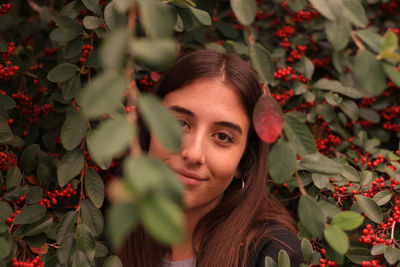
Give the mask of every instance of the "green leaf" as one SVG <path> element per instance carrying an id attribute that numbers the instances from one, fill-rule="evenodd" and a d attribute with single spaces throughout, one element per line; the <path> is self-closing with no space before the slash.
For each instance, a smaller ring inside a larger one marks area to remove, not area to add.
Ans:
<path id="1" fill-rule="evenodd" d="M 94 142 L 94 132 L 93 130 L 89 130 L 86 139 L 86 143 L 89 154 L 92 160 L 103 170 L 108 169 L 111 164 L 112 160 L 112 158 L 104 158 L 100 157 L 100 153 L 97 152 L 97 148 Z"/>
<path id="2" fill-rule="evenodd" d="M 153 95 L 145 93 L 143 93 L 138 96 L 137 101 L 137 105 L 140 112 L 147 126 L 150 130 L 151 134 L 157 135 L 157 137 L 165 147 L 172 152 L 176 152 L 180 150 L 181 144 L 181 140 L 182 132 L 179 124 L 172 113 L 168 109 L 164 107 L 159 99 Z"/>
<path id="3" fill-rule="evenodd" d="M 359 113 L 360 117 L 373 123 L 378 123 L 380 121 L 380 117 L 378 113 L 374 110 L 369 108 L 365 108 L 361 107 L 360 109 L 359 107 Z"/>
<path id="4" fill-rule="evenodd" d="M 62 15 L 61 16 L 57 16 L 54 20 L 57 26 L 73 31 L 78 34 L 82 31 L 82 26 L 75 20 L 70 17 Z"/>
<path id="5" fill-rule="evenodd" d="M 30 174 L 38 167 L 39 159 L 40 146 L 37 144 L 32 144 L 28 146 L 27 146 L 22 153 L 19 160 L 20 164 L 20 165 L 24 171 L 25 174 L 28 175 Z"/>
<path id="6" fill-rule="evenodd" d="M 5 123 L 0 123 L 0 143 L 5 143 L 13 139 L 13 134 L 10 127 Z"/>
<path id="7" fill-rule="evenodd" d="M 152 40 L 141 38 L 133 40 L 129 45 L 129 48 L 134 57 L 148 65 L 148 66 L 157 70 L 163 70 L 176 59 L 177 56 L 178 46 L 177 42 L 171 39 L 164 39 Z"/>
<path id="8" fill-rule="evenodd" d="M 394 66 L 387 63 L 382 63 L 384 71 L 386 74 L 392 81 L 395 85 L 400 86 L 400 71 L 395 67 Z"/>
<path id="9" fill-rule="evenodd" d="M 153 39 L 163 38 L 167 38 L 171 37 L 175 23 L 175 17 L 171 7 L 166 4 L 154 1 L 141 0 L 138 1 L 140 9 L 141 14 L 140 19 L 142 25 L 149 37 Z"/>
<path id="10" fill-rule="evenodd" d="M 88 258 L 89 262 L 92 262 L 94 260 L 95 252 L 96 252 L 95 247 L 95 240 L 91 233 L 89 226 L 88 226 L 84 224 L 78 224 L 77 231 L 77 236 L 76 240 L 77 244 L 77 249 L 82 252 L 83 252 L 86 257 Z"/>
<path id="11" fill-rule="evenodd" d="M 97 15 L 101 17 L 103 15 L 99 4 L 99 0 L 82 0 L 82 2 L 86 7 L 88 9 Z"/>
<path id="12" fill-rule="evenodd" d="M 86 134 L 88 127 L 88 121 L 81 116 L 79 112 L 73 112 L 68 114 L 66 119 L 61 129 L 61 141 L 66 150 L 71 150 L 77 147 L 82 141 Z"/>
<path id="13" fill-rule="evenodd" d="M 30 224 L 38 221 L 44 217 L 45 215 L 46 209 L 43 205 L 35 204 L 33 205 L 27 206 L 21 209 L 20 213 L 15 217 L 14 224 Z"/>
<path id="14" fill-rule="evenodd" d="M 49 71 L 47 78 L 49 81 L 56 82 L 64 82 L 70 79 L 75 75 L 78 70 L 78 66 L 70 63 L 61 63 Z"/>
<path id="15" fill-rule="evenodd" d="M 307 5 L 307 1 L 305 0 L 289 0 L 287 2 L 287 6 L 293 11 L 295 12 L 299 12 L 303 10 Z"/>
<path id="16" fill-rule="evenodd" d="M 382 64 L 376 59 L 374 54 L 365 49 L 361 50 L 355 58 L 354 63 L 352 70 L 355 76 L 357 81 L 365 91 L 375 96 L 380 95 L 387 86 L 386 80 L 386 76 L 383 70 Z"/>
<path id="17" fill-rule="evenodd" d="M 285 250 L 281 249 L 279 252 L 278 257 L 278 267 L 289 267 L 291 266 L 290 261 L 290 260 L 289 256 Z"/>
<path id="18" fill-rule="evenodd" d="M 359 110 L 358 106 L 354 101 L 350 100 L 343 100 L 339 105 L 339 106 L 342 110 L 350 119 L 355 121 L 358 120 L 359 114 Z"/>
<path id="19" fill-rule="evenodd" d="M 250 44 L 249 49 L 250 57 L 252 65 L 257 71 L 261 82 L 265 82 L 270 83 L 273 81 L 274 77 L 275 68 L 274 63 L 270 54 L 263 46 L 257 43 L 255 44 Z"/>
<path id="20" fill-rule="evenodd" d="M 70 100 L 75 97 L 77 96 L 81 89 L 81 84 L 80 75 L 78 74 L 64 83 L 63 92 L 63 98 L 66 100 Z"/>
<path id="21" fill-rule="evenodd" d="M 236 39 L 239 35 L 239 31 L 235 28 L 234 28 L 233 24 L 227 21 L 223 20 L 220 20 L 214 23 L 214 24 L 217 29 L 225 38 L 232 39 Z M 235 53 L 240 54 L 241 51 L 246 53 L 247 55 L 248 51 L 248 50 L 245 44 L 241 42 L 235 42 L 231 40 L 227 40 L 227 43 L 233 46 Z"/>
<path id="22" fill-rule="evenodd" d="M 113 31 L 115 30 L 117 31 L 121 29 L 125 25 L 127 18 L 125 11 L 122 11 L 118 10 L 119 3 L 124 2 L 128 5 L 128 7 L 132 5 L 134 2 L 130 0 L 121 0 L 117 1 L 115 0 L 109 3 L 108 3 L 104 10 L 104 20 L 109 29 Z M 129 38 L 129 35 L 125 36 Z"/>
<path id="23" fill-rule="evenodd" d="M 90 231 L 95 237 L 100 235 L 102 233 L 104 226 L 104 219 L 102 214 L 100 210 L 93 205 L 91 201 L 90 201 L 86 199 L 81 202 L 81 216 L 82 224 L 84 224 L 88 227 L 88 231 Z"/>
<path id="24" fill-rule="evenodd" d="M 83 24 L 87 29 L 92 30 L 96 29 L 101 25 L 101 21 L 98 17 L 92 16 L 85 16 L 83 20 Z"/>
<path id="25" fill-rule="evenodd" d="M 110 71 L 98 75 L 94 78 L 90 84 L 83 89 L 80 95 L 80 104 L 82 107 L 82 111 L 85 116 L 89 118 L 97 118 L 103 114 L 111 112 L 120 105 L 123 98 L 126 90 L 126 81 L 124 76 L 120 74 L 115 72 Z"/>
<path id="26" fill-rule="evenodd" d="M 342 166 L 343 170 L 341 173 L 342 176 L 347 179 L 354 182 L 359 182 L 360 180 L 360 175 L 358 171 L 353 167 L 349 165 L 344 165 Z"/>
<path id="27" fill-rule="evenodd" d="M 384 36 L 382 44 L 381 43 L 380 55 L 383 56 L 387 53 L 391 53 L 395 52 L 398 47 L 398 39 L 396 34 L 392 31 L 387 31 Z"/>
<path id="28" fill-rule="evenodd" d="M 96 158 L 105 161 L 119 155 L 128 149 L 130 143 L 135 137 L 135 125 L 130 122 L 124 117 L 117 117 L 119 118 L 103 120 L 100 124 L 97 129 L 93 130 L 91 143 L 95 148 Z"/>
<path id="29" fill-rule="evenodd" d="M 374 258 L 371 254 L 369 249 L 360 247 L 356 247 L 354 248 L 350 248 L 345 255 L 348 259 L 350 259 L 353 263 L 361 265 L 363 261 L 370 261 L 374 259 Z"/>
<path id="30" fill-rule="evenodd" d="M 19 185 L 21 181 L 22 177 L 22 173 L 21 172 L 17 166 L 13 166 L 9 169 L 8 169 L 6 177 L 6 189 L 7 191 L 11 188 Z"/>
<path id="31" fill-rule="evenodd" d="M 107 225 L 108 235 L 112 245 L 115 249 L 119 249 L 123 243 L 123 242 L 130 232 L 133 230 L 139 219 L 138 209 L 134 204 L 128 203 L 118 203 L 113 205 L 112 205 L 110 209 L 108 214 Z"/>
<path id="32" fill-rule="evenodd" d="M 325 188 L 329 185 L 329 176 L 327 175 L 322 174 L 315 172 L 312 173 L 312 178 L 314 185 L 320 189 L 324 189 Z"/>
<path id="33" fill-rule="evenodd" d="M 313 85 L 316 88 L 326 90 L 333 91 L 331 92 L 336 92 L 345 96 L 347 96 L 354 99 L 358 99 L 363 97 L 363 94 L 355 89 L 350 87 L 346 87 L 342 85 L 339 81 L 331 80 L 325 79 L 327 78 L 323 78 L 319 80 Z"/>
<path id="34" fill-rule="evenodd" d="M 53 42 L 54 41 L 61 43 L 66 43 L 74 39 L 80 35 L 80 32 L 77 32 L 73 30 L 65 28 L 57 28 L 50 32 L 50 38 Z"/>
<path id="35" fill-rule="evenodd" d="M 302 195 L 299 202 L 298 211 L 301 223 L 309 233 L 316 237 L 322 237 L 324 228 L 324 225 L 326 221 L 326 216 L 323 211 L 318 205 L 316 200 L 311 197 L 307 195 Z"/>
<path id="36" fill-rule="evenodd" d="M 328 217 L 333 218 L 342 211 L 335 205 L 329 202 L 324 200 L 319 200 L 317 204 L 318 204 L 326 215 Z"/>
<path id="37" fill-rule="evenodd" d="M 358 37 L 365 43 L 366 43 L 371 50 L 376 53 L 379 53 L 380 51 L 381 45 L 383 41 L 383 39 L 380 35 L 369 29 L 365 29 L 367 30 L 360 30 L 356 32 Z"/>
<path id="38" fill-rule="evenodd" d="M 367 26 L 369 21 L 364 8 L 360 0 L 344 0 L 343 2 L 344 10 L 344 14 L 345 16 L 354 26 L 362 28 Z"/>
<path id="39" fill-rule="evenodd" d="M 16 107 L 16 101 L 15 103 L 14 99 L 7 95 L 0 94 L 0 111 L 2 111 L 12 109 Z"/>
<path id="40" fill-rule="evenodd" d="M 114 70 L 122 68 L 126 48 L 128 43 L 129 37 L 129 32 L 125 29 L 118 29 L 110 33 L 104 41 L 100 49 L 100 59 L 104 67 L 110 70 Z"/>
<path id="41" fill-rule="evenodd" d="M 309 263 L 311 260 L 313 255 L 313 251 L 314 251 L 313 247 L 311 243 L 307 238 L 303 238 L 301 242 L 301 246 L 303 258 L 307 261 L 305 262 Z"/>
<path id="42" fill-rule="evenodd" d="M 79 56 L 82 52 L 83 41 L 82 39 L 78 37 L 68 42 L 65 47 L 63 53 L 64 58 L 69 59 L 75 58 L 75 57 Z M 65 91 L 65 86 L 67 85 L 64 85 L 64 89 Z"/>
<path id="43" fill-rule="evenodd" d="M 198 21 L 200 23 L 203 25 L 209 26 L 212 24 L 210 15 L 205 11 L 200 9 L 195 8 L 191 6 L 189 6 L 190 9 L 194 16 Z"/>
<path id="44" fill-rule="evenodd" d="M 265 267 L 278 267 L 278 265 L 271 257 L 267 256 L 265 258 Z"/>
<path id="45" fill-rule="evenodd" d="M 151 236 L 163 244 L 170 244 L 178 242 L 182 240 L 183 236 L 184 222 L 182 213 L 178 206 L 173 202 L 156 194 L 152 194 L 142 201 L 140 203 L 139 210 L 141 219 L 145 229 L 151 234 Z"/>
<path id="46" fill-rule="evenodd" d="M 392 192 L 388 190 L 383 190 L 374 195 L 373 200 L 380 206 L 382 206 L 388 203 L 392 197 Z"/>
<path id="47" fill-rule="evenodd" d="M 12 213 L 12 210 L 8 203 L 4 201 L 0 201 L 0 221 L 4 221 L 7 219 L 5 218 L 11 217 Z"/>
<path id="48" fill-rule="evenodd" d="M 61 244 L 63 240 L 64 240 L 75 233 L 72 231 L 76 222 L 78 217 L 76 211 L 72 210 L 74 211 L 69 211 L 63 215 L 62 219 L 61 220 L 58 224 L 56 228 L 56 237 L 57 243 Z"/>
<path id="49" fill-rule="evenodd" d="M 101 208 L 103 204 L 104 200 L 104 185 L 103 181 L 96 171 L 91 168 L 87 168 L 85 176 L 85 189 L 90 199 L 97 208 Z"/>
<path id="50" fill-rule="evenodd" d="M 326 20 L 325 23 L 325 32 L 328 40 L 331 44 L 334 50 L 336 51 L 340 51 L 344 49 L 347 45 L 349 43 L 350 37 L 351 26 L 350 25 L 346 19 L 338 19 L 340 20 L 332 21 Z"/>
<path id="51" fill-rule="evenodd" d="M 305 155 L 301 161 L 300 160 L 300 165 L 304 168 L 312 172 L 317 172 L 323 174 L 339 174 L 341 173 L 343 169 L 342 165 L 331 159 L 319 153 L 317 153 L 313 154 Z"/>
<path id="52" fill-rule="evenodd" d="M 269 155 L 268 161 L 269 171 L 271 177 L 276 183 L 280 184 L 288 180 L 293 174 L 295 170 L 296 166 L 296 155 L 294 150 L 290 144 L 283 140 L 279 140 L 278 142 L 273 145 Z"/>
<path id="53" fill-rule="evenodd" d="M 309 1 L 318 12 L 328 19 L 333 21 L 336 20 L 335 12 L 332 9 L 331 5 L 325 0 L 309 0 Z"/>
<path id="54" fill-rule="evenodd" d="M 384 255 L 385 258 L 389 264 L 393 265 L 398 261 L 400 260 L 400 249 L 399 249 L 395 247 L 388 246 L 385 248 Z"/>
<path id="55" fill-rule="evenodd" d="M 175 201 L 177 204 L 181 204 L 181 200 L 182 184 L 176 177 L 174 172 L 162 162 L 158 159 L 152 157 L 145 156 L 141 157 L 128 157 L 124 163 L 123 168 L 123 172 L 128 184 L 138 192 L 145 194 L 147 193 L 154 192 Z"/>
<path id="56" fill-rule="evenodd" d="M 379 224 L 382 223 L 383 219 L 382 212 L 378 205 L 377 206 L 376 202 L 369 198 L 361 195 L 355 195 L 356 199 L 361 209 L 367 216 L 370 220 L 374 222 Z"/>
<path id="57" fill-rule="evenodd" d="M 343 211 L 335 216 L 331 222 L 331 224 L 336 226 L 345 231 L 348 231 L 353 230 L 357 228 L 363 223 L 364 217 L 362 216 L 358 213 L 351 211 Z"/>
<path id="58" fill-rule="evenodd" d="M 110 256 L 105 260 L 105 261 L 103 265 L 103 267 L 123 267 L 121 260 L 116 256 L 114 255 Z"/>
<path id="59" fill-rule="evenodd" d="M 237 18 L 240 23 L 247 26 L 253 23 L 255 19 L 257 10 L 257 6 L 254 0 L 230 0 L 230 4 L 233 11 Z"/>
<path id="60" fill-rule="evenodd" d="M 376 245 L 372 247 L 371 251 L 371 255 L 373 255 L 374 256 L 383 254 L 387 246 L 388 245 L 380 244 L 376 244 Z"/>
<path id="61" fill-rule="evenodd" d="M 287 115 L 291 113 L 286 113 L 284 116 L 285 120 L 284 125 L 284 133 L 287 138 L 289 142 L 296 150 L 297 154 L 303 156 L 308 154 L 312 154 L 317 152 L 313 135 L 306 125 L 301 122 L 293 116 Z"/>
<path id="62" fill-rule="evenodd" d="M 78 148 L 74 149 L 74 150 L 67 152 L 57 164 L 57 172 L 58 184 L 62 187 L 66 185 L 69 181 L 80 173 L 83 167 L 84 163 L 84 155 L 82 151 Z"/>
<path id="63" fill-rule="evenodd" d="M 30 236 L 34 236 L 44 232 L 45 231 L 49 229 L 53 224 L 53 218 L 50 216 L 45 216 L 45 217 L 38 221 L 34 223 L 29 225 L 25 230 L 24 235 L 29 237 Z"/>
<path id="64" fill-rule="evenodd" d="M 341 255 L 345 254 L 349 248 L 349 242 L 348 237 L 345 232 L 338 227 L 334 225 L 327 225 L 324 230 L 324 237 L 326 241 L 332 249 Z"/>
<path id="65" fill-rule="evenodd" d="M 10 252 L 8 245 L 6 241 L 3 237 L 0 237 L 0 259 L 2 259 L 8 256 Z"/>
<path id="66" fill-rule="evenodd" d="M 373 180 L 373 177 L 372 172 L 371 172 L 367 170 L 363 170 L 360 174 L 360 177 L 361 185 L 364 185 L 371 184 Z"/>
<path id="67" fill-rule="evenodd" d="M 319 104 L 316 106 L 316 110 L 317 114 L 321 115 L 325 122 L 330 123 L 335 117 L 335 111 L 331 105 L 327 104 Z"/>

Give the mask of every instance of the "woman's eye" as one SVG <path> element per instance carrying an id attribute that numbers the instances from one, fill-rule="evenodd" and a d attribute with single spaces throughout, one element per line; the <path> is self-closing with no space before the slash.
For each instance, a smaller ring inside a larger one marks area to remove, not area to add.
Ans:
<path id="1" fill-rule="evenodd" d="M 181 128 L 185 128 L 183 129 L 187 128 L 185 129 L 189 128 L 189 125 L 188 124 L 185 120 L 178 118 L 177 118 L 179 125 L 180 123 Z"/>
<path id="2" fill-rule="evenodd" d="M 225 133 L 219 132 L 221 133 L 217 133 L 216 136 L 218 140 L 223 142 L 226 143 L 233 143 L 233 138 L 227 134 Z"/>

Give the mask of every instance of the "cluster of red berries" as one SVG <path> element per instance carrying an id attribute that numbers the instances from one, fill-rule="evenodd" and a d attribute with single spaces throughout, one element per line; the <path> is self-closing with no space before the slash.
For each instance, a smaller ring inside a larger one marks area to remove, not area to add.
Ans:
<path id="1" fill-rule="evenodd" d="M 363 244 L 371 244 L 374 246 L 377 244 L 384 244 L 388 245 L 392 244 L 392 240 L 390 239 L 386 239 L 386 234 L 382 232 L 380 233 L 376 233 L 374 228 L 373 228 L 371 224 L 367 224 L 365 228 L 362 230 L 362 234 L 359 239 L 358 241 Z"/>
<path id="2" fill-rule="evenodd" d="M 44 265 L 44 264 L 41 259 L 40 256 L 36 256 L 33 260 L 28 259 L 24 261 L 18 261 L 17 258 L 14 257 L 12 260 L 12 266 L 15 267 L 43 267 Z"/>
<path id="3" fill-rule="evenodd" d="M 92 45 L 86 44 L 82 46 L 83 53 L 82 54 L 79 61 L 82 64 L 80 65 L 84 65 L 84 63 L 85 63 L 90 51 L 93 51 L 94 47 Z"/>
<path id="4" fill-rule="evenodd" d="M 325 267 L 329 266 L 336 267 L 337 265 L 337 263 L 333 261 L 324 259 L 320 259 L 320 262 L 319 267 Z"/>
<path id="5" fill-rule="evenodd" d="M 364 267 L 381 267 L 385 266 L 381 264 L 379 259 L 375 259 L 371 261 L 362 261 L 362 262 L 361 266 Z"/>
<path id="6" fill-rule="evenodd" d="M 151 91 L 152 90 L 155 83 L 154 82 L 149 75 L 144 75 L 142 79 L 138 82 L 138 86 L 139 85 L 141 90 L 147 91 Z"/>
<path id="7" fill-rule="evenodd" d="M 281 41 L 279 45 L 287 50 L 289 50 L 291 44 L 290 43 L 288 38 L 290 38 L 293 34 L 295 32 L 295 28 L 291 26 L 287 25 L 285 25 L 285 26 L 274 33 L 274 35 L 278 37 L 283 39 L 282 43 Z"/>
<path id="8" fill-rule="evenodd" d="M 0 7 L 0 16 L 5 14 L 9 12 L 9 11 L 12 7 L 13 6 L 9 3 L 5 4 L 1 4 Z"/>
<path id="9" fill-rule="evenodd" d="M 40 64 L 36 64 L 30 67 L 29 68 L 30 71 L 36 71 L 38 69 L 43 69 L 43 65 L 41 62 Z"/>
<path id="10" fill-rule="evenodd" d="M 289 12 L 289 14 L 292 18 L 294 23 L 302 23 L 303 21 L 310 22 L 315 18 L 321 16 L 320 13 L 313 11 L 301 11 L 297 13 L 295 12 Z"/>
<path id="11" fill-rule="evenodd" d="M 52 48 L 45 48 L 44 51 L 44 57 L 50 57 L 54 55 L 58 50 L 58 48 L 56 47 Z"/>
<path id="12" fill-rule="evenodd" d="M 16 75 L 19 69 L 19 66 L 14 65 L 13 66 L 11 61 L 7 61 L 5 65 L 0 64 L 0 81 L 6 81 L 10 79 Z"/>
<path id="13" fill-rule="evenodd" d="M 8 60 L 6 59 L 14 55 L 15 51 L 16 47 L 15 49 L 15 44 L 14 42 L 10 42 L 9 44 L 8 42 L 7 48 L 8 52 L 2 52 L 1 54 L 4 60 Z"/>
<path id="14" fill-rule="evenodd" d="M 271 93 L 271 96 L 275 98 L 281 107 L 283 106 L 286 101 L 294 95 L 293 90 L 291 89 L 281 94 L 277 93 Z"/>
<path id="15" fill-rule="evenodd" d="M 38 88 L 38 93 L 43 93 L 47 91 L 48 91 L 48 87 L 47 87 L 42 86 Z"/>
<path id="16" fill-rule="evenodd" d="M 359 103 L 358 104 L 359 107 L 369 107 L 376 101 L 376 97 L 363 97 Z"/>
<path id="17" fill-rule="evenodd" d="M 73 189 L 72 184 L 68 183 L 64 189 L 60 191 L 56 189 L 54 192 L 48 191 L 45 193 L 47 196 L 47 198 L 43 198 L 42 200 L 37 203 L 44 206 L 49 209 L 52 205 L 57 205 L 58 201 L 63 200 L 61 199 L 69 198 L 73 196 L 77 195 L 77 193 L 75 189 Z"/>
<path id="18" fill-rule="evenodd" d="M 6 171 L 8 168 L 8 155 L 0 151 L 0 171 Z"/>
<path id="19" fill-rule="evenodd" d="M 293 63 L 300 59 L 304 53 L 307 49 L 307 47 L 305 46 L 299 45 L 296 47 L 298 48 L 291 51 L 287 61 L 291 63 Z"/>
<path id="20" fill-rule="evenodd" d="M 323 67 L 329 65 L 331 63 L 332 59 L 331 57 L 327 57 L 323 58 L 318 58 L 312 59 L 312 61 L 314 65 L 316 68 L 319 67 Z"/>
<path id="21" fill-rule="evenodd" d="M 18 92 L 19 93 L 14 93 L 11 95 L 13 99 L 17 102 L 16 109 L 20 110 L 20 114 L 27 119 L 29 123 L 33 123 L 39 120 L 38 119 L 38 118 L 40 114 L 47 115 L 53 111 L 53 107 L 49 104 L 44 104 L 44 105 L 40 107 L 36 104 L 33 104 L 32 99 L 33 98 L 25 94 Z"/>
<path id="22" fill-rule="evenodd" d="M 9 227 L 10 226 L 12 225 L 14 221 L 16 216 L 22 211 L 18 210 L 14 213 L 14 211 L 11 216 L 11 217 L 6 218 L 6 223 Z"/>
<path id="23" fill-rule="evenodd" d="M 264 11 L 258 10 L 256 14 L 256 19 L 259 20 L 264 20 L 270 17 L 271 15 L 271 14 L 263 12 Z"/>
<path id="24" fill-rule="evenodd" d="M 279 69 L 278 68 L 274 74 L 274 76 L 275 78 L 280 79 L 286 81 L 291 81 L 298 80 L 302 82 L 307 82 L 307 78 L 302 74 L 296 74 L 296 72 L 291 66 L 287 66 L 289 67 Z"/>
<path id="25" fill-rule="evenodd" d="M 385 120 L 390 121 L 394 119 L 400 115 L 400 106 L 393 106 L 386 108 L 379 111 L 380 116 L 384 118 Z"/>
<path id="26" fill-rule="evenodd" d="M 387 31 L 391 31 L 396 34 L 399 34 L 400 33 L 400 29 L 398 28 L 394 28 L 388 27 Z"/>
<path id="27" fill-rule="evenodd" d="M 387 121 L 383 124 L 383 128 L 387 130 L 396 132 L 396 133 L 400 132 L 400 123 L 391 123 L 388 121 Z"/>
<path id="28" fill-rule="evenodd" d="M 341 139 L 339 137 L 332 134 L 330 134 L 325 138 L 316 138 L 316 140 L 315 141 L 317 150 L 322 154 L 328 155 L 329 154 L 332 152 L 333 152 L 334 148 L 340 144 L 341 143 Z"/>
<path id="29" fill-rule="evenodd" d="M 392 1 L 388 3 L 382 3 L 380 7 L 382 13 L 389 15 L 394 16 L 398 14 L 398 3 L 394 2 L 396 1 Z"/>

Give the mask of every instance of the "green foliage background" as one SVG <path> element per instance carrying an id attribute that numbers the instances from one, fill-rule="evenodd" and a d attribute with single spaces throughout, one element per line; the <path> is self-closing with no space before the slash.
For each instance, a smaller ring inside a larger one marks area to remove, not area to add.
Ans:
<path id="1" fill-rule="evenodd" d="M 55 266 L 119 266 L 119 259 L 110 254 L 139 222 L 160 242 L 168 244 L 179 241 L 182 236 L 181 185 L 170 170 L 156 159 L 144 155 L 137 144 L 136 109 L 140 110 L 148 127 L 170 150 L 178 151 L 180 147 L 180 129 L 174 118 L 149 91 L 162 72 L 183 52 L 205 47 L 223 52 L 233 52 L 248 60 L 257 71 L 266 93 L 275 98 L 283 110 L 285 121 L 281 138 L 271 146 L 269 169 L 271 190 L 291 209 L 298 220 L 298 230 L 306 265 L 354 265 L 373 266 L 398 263 L 400 259 L 400 197 L 400 163 L 399 152 L 400 110 L 399 101 L 400 83 L 398 39 L 400 0 L 262 0 L 200 1 L 182 0 L 160 1 L 132 0 L 9 0 L 0 6 L 0 266 L 16 266 L 18 261 Z M 286 266 L 287 254 L 280 252 L 278 266 Z M 274 262 L 267 258 L 265 266 L 276 266 Z"/>

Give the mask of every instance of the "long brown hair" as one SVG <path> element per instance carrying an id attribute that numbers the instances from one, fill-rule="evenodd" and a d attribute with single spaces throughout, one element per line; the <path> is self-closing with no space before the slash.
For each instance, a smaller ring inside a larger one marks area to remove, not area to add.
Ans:
<path id="1" fill-rule="evenodd" d="M 251 126 L 249 132 L 246 148 L 238 167 L 239 172 L 244 182 L 244 188 L 242 188 L 242 179 L 234 179 L 223 195 L 222 201 L 199 221 L 195 228 L 193 235 L 193 244 L 200 244 L 196 252 L 197 266 L 249 266 L 256 250 L 261 241 L 265 238 L 279 225 L 287 228 L 295 232 L 294 220 L 268 190 L 266 184 L 267 172 L 268 146 L 259 139 Z M 177 90 L 198 79 L 207 78 L 220 78 L 238 91 L 250 118 L 255 104 L 262 92 L 256 73 L 244 60 L 233 54 L 223 54 L 210 50 L 197 50 L 184 56 L 164 74 L 155 86 L 154 93 L 163 99 L 169 92 Z M 163 258 L 170 248 L 159 245 L 139 226 L 132 234 L 119 254 L 125 267 L 160 267 Z M 149 145 L 149 135 L 145 128 L 141 126 L 140 137 L 140 142 L 143 149 L 147 152 Z"/>

